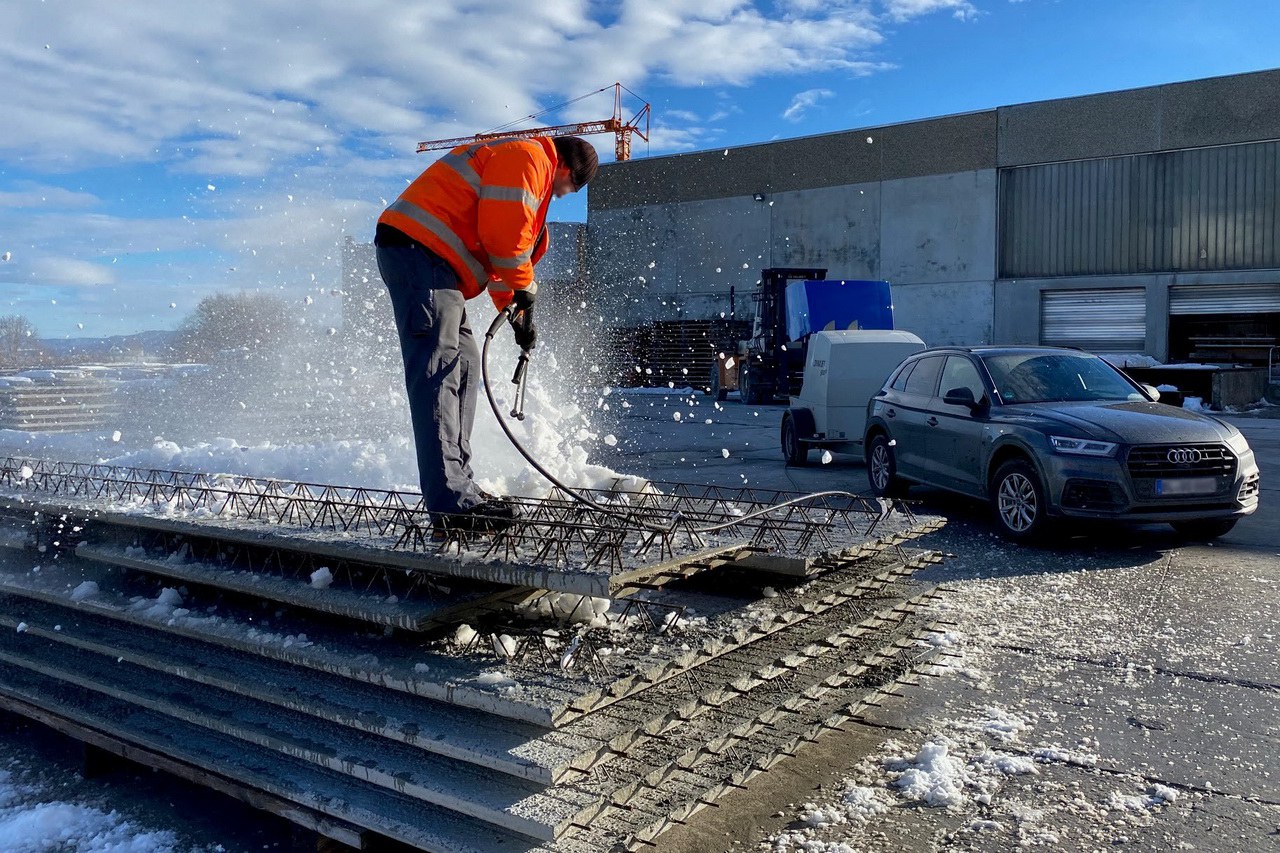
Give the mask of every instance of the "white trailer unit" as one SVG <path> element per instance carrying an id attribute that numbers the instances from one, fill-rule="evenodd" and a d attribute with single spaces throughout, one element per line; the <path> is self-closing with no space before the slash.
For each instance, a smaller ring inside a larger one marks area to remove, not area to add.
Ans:
<path id="1" fill-rule="evenodd" d="M 893 331 L 819 331 L 809 338 L 801 395 L 791 398 L 791 406 L 783 417 L 781 432 L 782 451 L 789 465 L 806 465 L 809 450 L 817 447 L 851 451 L 862 444 L 868 401 L 880 390 L 891 371 L 910 355 L 926 348 L 922 340 L 911 332 Z"/>

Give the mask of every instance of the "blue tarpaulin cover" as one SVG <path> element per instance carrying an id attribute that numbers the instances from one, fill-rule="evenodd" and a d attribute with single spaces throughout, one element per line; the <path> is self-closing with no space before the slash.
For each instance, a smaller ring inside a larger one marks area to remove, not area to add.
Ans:
<path id="1" fill-rule="evenodd" d="M 786 286 L 785 296 L 788 341 L 800 340 L 814 332 L 825 330 L 893 330 L 891 289 L 888 281 L 843 280 L 794 281 Z"/>

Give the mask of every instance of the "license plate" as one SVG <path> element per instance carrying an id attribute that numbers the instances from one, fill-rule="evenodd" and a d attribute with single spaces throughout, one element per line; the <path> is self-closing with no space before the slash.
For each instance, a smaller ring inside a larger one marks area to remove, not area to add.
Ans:
<path id="1" fill-rule="evenodd" d="M 1156 494 L 1162 496 L 1193 495 L 1211 494 L 1218 490 L 1218 479 L 1211 477 L 1200 477 L 1198 478 L 1161 479 L 1156 480 Z"/>

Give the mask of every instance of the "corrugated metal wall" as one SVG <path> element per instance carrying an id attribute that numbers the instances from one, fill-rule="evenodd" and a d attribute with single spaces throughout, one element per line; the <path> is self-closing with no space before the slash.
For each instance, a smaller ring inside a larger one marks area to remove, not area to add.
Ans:
<path id="1" fill-rule="evenodd" d="M 1280 268 L 1280 141 L 1038 165 L 1000 170 L 999 274 L 1003 278 Z"/>

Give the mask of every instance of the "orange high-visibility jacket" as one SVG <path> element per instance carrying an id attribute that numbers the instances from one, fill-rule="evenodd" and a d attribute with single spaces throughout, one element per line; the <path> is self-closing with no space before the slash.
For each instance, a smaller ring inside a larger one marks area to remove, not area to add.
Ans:
<path id="1" fill-rule="evenodd" d="M 415 239 L 446 260 L 458 275 L 459 288 L 468 300 L 487 289 L 499 311 L 510 302 L 513 290 L 525 290 L 534 284 L 533 266 L 545 253 L 548 242 L 544 223 L 552 194 L 552 178 L 559 161 L 551 137 L 538 137 L 522 140 L 497 140 L 459 146 L 426 169 L 378 219 Z"/>

